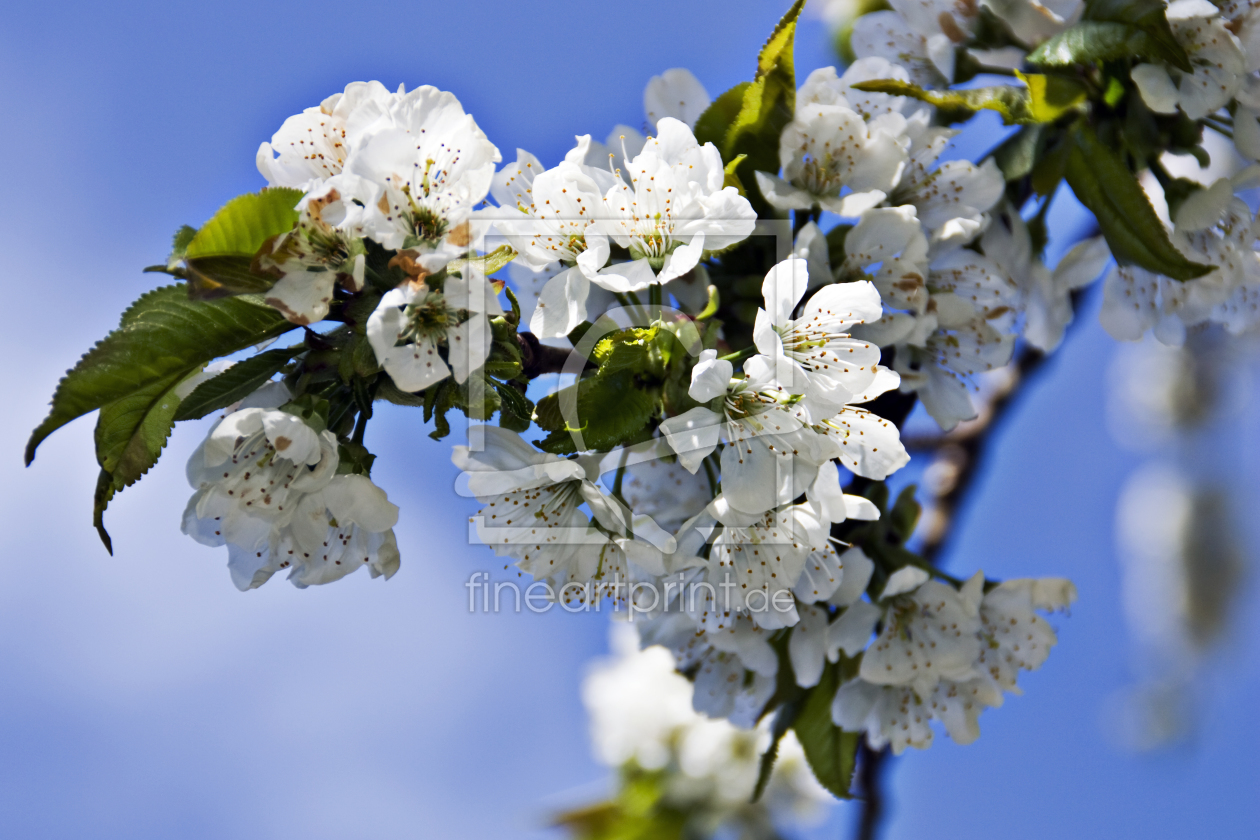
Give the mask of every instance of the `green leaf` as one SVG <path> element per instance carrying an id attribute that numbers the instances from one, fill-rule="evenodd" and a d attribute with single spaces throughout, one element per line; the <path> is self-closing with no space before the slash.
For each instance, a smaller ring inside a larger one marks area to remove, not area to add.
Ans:
<path id="1" fill-rule="evenodd" d="M 147 292 L 123 314 L 120 327 L 92 348 L 60 382 L 53 397 L 51 414 L 33 431 L 24 456 L 29 466 L 39 445 L 52 432 L 81 415 L 144 391 L 162 381 L 183 379 L 211 360 L 236 352 L 294 328 L 271 308 L 249 297 L 237 297 L 214 301 L 189 301 L 185 284 L 178 284 Z"/>
<path id="2" fill-rule="evenodd" d="M 912 484 L 902 490 L 889 514 L 889 524 L 891 531 L 897 535 L 903 542 L 907 541 L 914 531 L 921 512 L 921 506 L 915 498 L 917 487 Z"/>
<path id="3" fill-rule="evenodd" d="M 800 714 L 801 708 L 800 696 L 782 705 L 777 712 L 771 728 L 771 742 L 760 758 L 757 780 L 750 801 L 754 803 L 759 801 L 769 782 L 778 754 L 780 742 Z"/>
<path id="4" fill-rule="evenodd" d="M 254 273 L 252 269 L 253 258 L 244 256 L 213 256 L 185 261 L 184 271 L 174 274 L 189 283 L 190 295 L 196 299 L 209 300 L 221 297 L 243 294 L 258 294 L 269 291 L 276 279 Z"/>
<path id="5" fill-rule="evenodd" d="M 1129 58 L 1151 58 L 1166 59 L 1162 46 L 1156 38 L 1146 31 L 1131 24 L 1112 21 L 1093 21 L 1085 20 L 1044 42 L 1028 56 L 1027 62 L 1044 67 L 1064 67 Z"/>
<path id="6" fill-rule="evenodd" d="M 116 492 L 136 482 L 157 462 L 174 425 L 174 413 L 180 402 L 173 390 L 186 376 L 177 374 L 158 381 L 119 400 L 104 405 L 100 411 L 95 432 L 96 451 L 101 470 L 94 500 L 93 522 L 106 548 L 112 553 L 112 542 L 103 524 L 103 513 Z"/>
<path id="7" fill-rule="evenodd" d="M 1043 125 L 1030 125 L 1022 128 L 1003 141 L 991 154 L 1007 182 L 1018 180 L 1030 174 L 1036 162 L 1042 134 L 1045 129 Z"/>
<path id="8" fill-rule="evenodd" d="M 1177 42 L 1166 17 L 1166 4 L 1161 0 L 1087 0 L 1082 21 L 1077 27 L 1088 21 L 1112 22 L 1130 25 L 1146 33 L 1149 39 L 1150 56 L 1161 59 L 1188 73 L 1193 71 L 1186 50 Z"/>
<path id="9" fill-rule="evenodd" d="M 592 376 L 577 383 L 577 389 L 575 427 L 566 423 L 560 411 L 559 392 L 539 401 L 536 411 L 538 425 L 545 430 L 552 426 L 552 433 L 539 444 L 544 450 L 558 454 L 568 454 L 578 450 L 571 431 L 581 432 L 583 449 L 607 451 L 641 434 L 658 410 L 658 394 L 642 389 L 634 380 L 633 371 L 620 370 L 604 375 Z"/>
<path id="10" fill-rule="evenodd" d="M 1000 114 L 1005 125 L 1052 122 L 1085 100 L 1085 88 L 1072 80 L 1035 74 L 1021 75 L 1027 86 L 1022 88 L 1008 85 L 975 88 L 963 90 L 926 90 L 913 83 L 890 79 L 875 80 L 858 83 L 852 86 L 859 90 L 911 97 L 931 104 L 942 110 L 951 122 L 957 122 L 980 110 L 992 110 Z"/>
<path id="11" fill-rule="evenodd" d="M 723 149 L 727 132 L 730 126 L 738 116 L 741 110 L 745 91 L 753 83 L 749 82 L 741 82 L 718 97 L 698 118 L 693 133 L 700 144 L 713 143 L 719 150 Z"/>
<path id="12" fill-rule="evenodd" d="M 842 662 L 827 666 L 818 685 L 811 689 L 800 712 L 793 725 L 810 767 L 818 781 L 835 796 L 842 799 L 849 799 L 860 734 L 843 731 L 832 722 L 830 709 L 840 683 Z"/>
<path id="13" fill-rule="evenodd" d="M 511 384 L 492 381 L 493 386 L 500 398 L 500 426 L 520 432 L 526 431 L 529 427 L 533 413 L 534 406 L 523 393 Z"/>
<path id="14" fill-rule="evenodd" d="M 214 411 L 229 405 L 251 394 L 274 376 L 303 347 L 298 347 L 269 350 L 242 361 L 201 383 L 180 402 L 173 419 L 179 421 L 199 419 Z"/>
<path id="15" fill-rule="evenodd" d="M 1065 176 L 1075 195 L 1094 215 L 1114 257 L 1123 265 L 1136 265 L 1177 280 L 1193 279 L 1209 272 L 1214 267 L 1190 261 L 1173 246 L 1164 227 L 1135 177 L 1118 154 L 1098 139 L 1092 128 L 1082 122 L 1075 128 L 1067 155 Z"/>
<path id="16" fill-rule="evenodd" d="M 268 239 L 292 229 L 300 215 L 293 207 L 302 199 L 302 191 L 288 188 L 268 188 L 258 193 L 249 193 L 234 198 L 221 208 L 188 242 L 183 254 L 191 295 L 204 299 L 228 295 L 255 293 L 269 289 L 274 279 L 254 273 L 251 268 L 254 256 Z"/>
<path id="17" fill-rule="evenodd" d="M 267 239 L 292 229 L 299 217 L 298 211 L 292 208 L 302 199 L 302 191 L 288 188 L 267 188 L 258 193 L 247 193 L 233 199 L 226 204 L 193 236 L 184 253 L 186 259 L 231 255 L 253 257 Z"/>

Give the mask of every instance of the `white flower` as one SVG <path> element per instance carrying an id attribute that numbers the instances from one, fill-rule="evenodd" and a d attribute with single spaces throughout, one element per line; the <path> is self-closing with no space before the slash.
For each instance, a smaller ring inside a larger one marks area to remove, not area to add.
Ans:
<path id="1" fill-rule="evenodd" d="M 451 461 L 464 472 L 470 494 L 486 505 L 473 519 L 478 539 L 500 555 L 516 558 L 518 567 L 539 579 L 549 579 L 559 585 L 595 581 L 612 584 L 614 572 L 624 583 L 630 571 L 627 560 L 649 574 L 664 574 L 662 551 L 674 551 L 673 539 L 644 519 L 635 519 L 598 485 L 600 458 L 592 455 L 570 460 L 536 450 L 513 432 L 492 426 L 480 426 L 475 433 L 484 436 L 484 449 L 455 446 Z M 657 545 L 624 538 L 632 526 L 639 536 L 656 540 Z M 601 528 L 594 528 L 579 506 L 586 504 Z"/>
<path id="2" fill-rule="evenodd" d="M 387 499 L 385 492 L 363 475 L 336 475 L 323 489 L 305 495 L 298 501 L 292 517 L 285 526 L 273 529 L 267 546 L 252 552 L 232 552 L 229 567 L 239 588 L 256 588 L 264 583 L 278 570 L 291 568 L 288 578 L 298 588 L 333 582 L 366 565 L 372 577 L 390 578 L 399 568 L 400 556 L 393 530 L 400 510 Z"/>
<path id="3" fill-rule="evenodd" d="M 1242 83 L 1248 61 L 1241 44 L 1220 16 L 1218 8 L 1207 0 L 1176 0 L 1168 6 L 1166 14 L 1175 38 L 1186 50 L 1194 70 L 1188 74 L 1161 64 L 1140 64 L 1133 68 L 1131 76 L 1147 106 L 1157 113 L 1172 114 L 1180 108 L 1191 120 L 1197 120 L 1222 108 L 1232 99 Z"/>
<path id="4" fill-rule="evenodd" d="M 969 603 L 963 594 L 949 586 L 936 581 L 928 581 L 907 594 L 893 597 L 885 609 L 882 632 L 864 655 L 859 674 L 864 681 L 878 685 L 908 685 L 921 697 L 929 696 L 941 679 L 965 680 L 971 677 L 980 653 L 979 631 L 980 621 L 975 605 Z"/>
<path id="5" fill-rule="evenodd" d="M 669 612 L 640 624 L 640 637 L 644 646 L 661 645 L 670 651 L 680 671 L 694 673 L 695 689 L 692 702 L 696 711 L 713 718 L 725 718 L 738 727 L 751 729 L 774 690 L 778 659 L 769 641 L 770 633 L 753 622 L 748 614 L 731 618 L 722 629 L 698 630 L 691 617 L 682 612 Z"/>
<path id="6" fill-rule="evenodd" d="M 258 256 L 260 271 L 278 275 L 278 279 L 267 293 L 264 301 L 278 310 L 292 323 L 306 325 L 322 320 L 328 313 L 335 286 L 339 281 L 349 292 L 360 292 L 364 286 L 366 248 L 356 234 L 363 209 L 343 199 L 337 188 L 338 179 L 334 178 L 309 192 L 298 205 L 301 216 L 293 229 L 265 243 Z"/>
<path id="7" fill-rule="evenodd" d="M 851 731 L 865 731 L 873 749 L 890 744 L 895 754 L 910 746 L 925 748 L 934 740 L 930 722 L 938 719 L 957 743 L 969 744 L 979 736 L 978 717 L 985 708 L 1003 705 L 1003 691 L 1020 693 L 1016 682 L 1018 671 L 1039 669 L 1057 640 L 1054 631 L 1035 611 L 1065 609 L 1076 597 L 1075 586 L 1063 579 L 1021 579 L 1008 581 L 983 594 L 983 575 L 978 573 L 958 591 L 932 581 L 910 594 L 893 597 L 882 634 L 863 656 L 859 677 L 840 686 L 832 706 L 833 722 Z"/>
<path id="8" fill-rule="evenodd" d="M 487 196 L 500 154 L 452 94 L 424 85 L 399 98 L 370 128 L 345 161 L 345 171 L 357 177 L 341 192 L 360 201 L 366 210 L 363 224 L 366 234 L 386 248 L 415 251 L 415 262 L 427 272 L 436 272 L 466 249 L 471 239 L 467 223 L 476 205 Z"/>
<path id="9" fill-rule="evenodd" d="M 440 291 L 420 282 L 410 281 L 385 294 L 368 320 L 366 331 L 369 342 L 378 360 L 400 389 L 411 392 L 420 391 L 454 373 L 455 380 L 461 384 L 484 363 L 489 354 L 492 338 L 487 316 L 503 314 L 497 298 L 480 271 L 471 264 L 465 264 L 460 275 L 448 274 Z M 446 360 L 439 353 L 439 344 L 447 345 Z"/>
<path id="10" fill-rule="evenodd" d="M 848 231 L 844 241 L 845 261 L 836 271 L 840 280 L 870 279 L 873 283 L 886 307 L 923 312 L 927 303 L 928 244 L 913 206 L 869 210 L 863 214 L 858 224 Z"/>
<path id="11" fill-rule="evenodd" d="M 705 473 L 690 472 L 679 464 L 660 460 L 650 460 L 627 466 L 622 488 L 623 498 L 634 513 L 651 517 L 664 531 L 677 532 L 685 521 L 700 513 L 712 500 L 713 493 Z"/>
<path id="12" fill-rule="evenodd" d="M 711 104 L 711 99 L 701 82 L 686 68 L 672 68 L 650 79 L 644 91 L 644 109 L 649 123 L 654 129 L 664 117 L 675 118 L 693 129 L 697 120 Z"/>
<path id="13" fill-rule="evenodd" d="M 1222 178 L 1208 188 L 1188 197 L 1178 211 L 1171 237 L 1174 244 L 1191 261 L 1216 267 L 1205 275 L 1186 281 L 1177 281 L 1135 266 L 1116 266 L 1104 280 L 1104 300 L 1099 320 L 1112 336 L 1121 340 L 1136 340 L 1150 329 L 1163 344 L 1181 346 L 1187 328 L 1208 321 L 1218 321 L 1238 333 L 1256 324 L 1256 296 L 1260 288 L 1260 255 L 1255 251 L 1256 223 L 1247 205 L 1232 193 L 1231 182 Z"/>
<path id="14" fill-rule="evenodd" d="M 257 167 L 269 185 L 309 190 L 317 187 L 319 183 L 341 173 L 347 157 L 361 138 L 364 130 L 386 111 L 403 93 L 390 93 L 379 81 L 350 83 L 343 93 L 332 94 L 317 107 L 313 107 L 287 119 L 269 142 L 261 144 L 257 154 Z"/>
<path id="15" fill-rule="evenodd" d="M 806 210 L 820 207 L 843 216 L 856 216 L 883 200 L 897 184 L 905 167 L 909 138 L 904 135 L 906 120 L 896 109 L 899 98 L 867 94 L 858 102 L 875 115 L 869 125 L 846 99 L 853 77 L 866 75 L 867 67 L 856 67 L 837 79 L 834 68 L 821 68 L 813 72 L 799 91 L 794 117 L 780 136 L 780 160 L 783 176 L 761 172 L 756 173 L 759 189 L 771 205 L 781 210 L 796 209 Z M 889 72 L 904 79 L 905 71 L 894 65 L 886 65 Z"/>
<path id="16" fill-rule="evenodd" d="M 358 475 L 336 475 L 338 460 L 335 437 L 328 430 L 317 433 L 293 413 L 247 407 L 225 416 L 190 459 L 187 477 L 196 490 L 184 514 L 183 531 L 204 544 L 229 547 L 229 570 L 236 586 L 243 591 L 263 585 L 278 569 L 290 568 L 289 580 L 299 587 L 335 581 L 366 564 L 373 576 L 392 576 L 399 566 L 399 554 L 392 530 L 399 511 L 368 478 Z"/>
<path id="17" fill-rule="evenodd" d="M 658 121 L 657 136 L 649 139 L 641 152 L 626 164 L 629 183 L 618 183 L 604 195 L 606 219 L 599 224 L 618 245 L 630 250 L 631 261 L 605 267 L 592 280 L 610 291 L 623 293 L 641 290 L 654 283 L 665 283 L 694 269 L 706 251 L 720 251 L 745 239 L 754 229 L 757 216 L 748 201 L 733 187 L 723 187 L 725 176 L 721 155 L 711 143 L 700 146 L 687 125 L 669 116 Z"/>
<path id="18" fill-rule="evenodd" d="M 562 263 L 554 263 L 543 269 L 534 269 L 520 260 L 513 260 L 508 266 L 508 276 L 521 308 L 521 323 L 528 326 L 531 330 L 541 297 L 549 281 L 568 270 Z M 589 319 L 593 313 L 601 313 L 616 304 L 615 296 L 606 290 L 588 283 L 586 299 L 581 303 Z M 540 342 L 546 345 L 567 349 L 572 346 L 566 337 L 540 338 Z M 572 311 L 565 317 L 576 317 L 579 311 L 574 299 L 567 301 L 563 309 Z"/>
<path id="19" fill-rule="evenodd" d="M 879 294 L 869 281 L 826 285 L 808 299 L 799 318 L 792 318 L 793 311 L 805 294 L 809 281 L 809 268 L 805 259 L 791 257 L 777 265 L 767 274 L 762 286 L 765 308 L 758 310 L 754 331 L 756 347 L 775 370 L 777 382 L 792 393 L 803 394 L 822 412 L 837 410 L 871 387 L 879 371 L 880 349 L 869 342 L 851 338 L 849 334 L 852 326 L 879 319 L 883 311 Z M 895 378 L 889 378 L 883 391 L 896 387 Z"/>
<path id="20" fill-rule="evenodd" d="M 775 372 L 763 357 L 754 356 L 745 362 L 745 378 L 732 380 L 733 367 L 729 361 L 717 359 L 715 351 L 704 351 L 692 374 L 691 398 L 705 404 L 661 423 L 661 431 L 685 468 L 694 472 L 722 439 L 727 441 L 720 458 L 724 497 L 734 509 L 752 514 L 764 512 L 790 501 L 806 491 L 830 497 L 832 489 L 825 462 L 836 457 L 848 468 L 864 476 L 881 479 L 909 461 L 895 428 L 861 409 L 848 406 L 811 415 L 804 402 L 793 405 L 775 378 Z M 868 391 L 853 398 L 853 402 L 873 398 L 878 387 L 893 387 L 889 380 L 878 376 Z M 833 503 L 832 515 L 840 516 L 849 497 Z"/>
<path id="21" fill-rule="evenodd" d="M 952 83 L 954 74 L 955 48 L 970 38 L 979 16 L 980 3 L 957 3 L 952 0 L 897 0 L 891 3 L 894 11 L 880 11 L 861 16 L 854 24 L 851 41 L 855 54 L 861 57 L 879 56 L 908 68 L 912 80 L 925 87 L 942 87 Z"/>
<path id="22" fill-rule="evenodd" d="M 929 232 L 932 251 L 936 254 L 971 241 L 988 225 L 988 211 L 1002 198 L 1006 180 L 991 156 L 978 166 L 966 160 L 949 160 L 936 164 L 956 131 L 928 126 L 925 112 L 921 112 L 908 122 L 908 133 L 912 140 L 908 163 L 903 177 L 888 199 L 892 205 L 914 205 L 921 223 Z"/>
<path id="23" fill-rule="evenodd" d="M 584 135 L 557 168 L 543 171 L 537 159 L 520 149 L 517 161 L 496 174 L 491 190 L 501 209 L 493 214 L 496 229 L 503 233 L 525 264 L 534 269 L 544 269 L 558 262 L 564 267 L 540 291 L 529 322 L 531 331 L 541 338 L 562 338 L 588 317 L 586 304 L 590 291 L 590 281 L 609 259 L 609 240 L 595 223 L 604 210 L 603 196 L 619 181 L 614 173 L 583 164 L 591 145 L 589 135 Z"/>
<path id="24" fill-rule="evenodd" d="M 984 267 L 995 266 L 1005 283 L 965 283 L 950 289 L 965 297 L 971 292 L 982 305 L 980 311 L 990 323 L 995 322 L 994 313 L 1001 307 L 1011 312 L 1022 311 L 1024 315 L 1023 337 L 1043 352 L 1055 350 L 1062 340 L 1065 328 L 1073 319 L 1071 293 L 1097 279 L 1111 255 L 1101 236 L 1084 240 L 1062 257 L 1052 273 L 1033 253 L 1029 232 L 1022 218 L 1010 206 L 1004 206 L 996 215 L 980 242 L 989 263 Z M 1011 287 L 1019 292 L 1014 299 L 1005 293 Z M 979 282 L 981 273 L 972 270 L 971 276 Z M 933 284 L 941 287 L 934 274 Z"/>

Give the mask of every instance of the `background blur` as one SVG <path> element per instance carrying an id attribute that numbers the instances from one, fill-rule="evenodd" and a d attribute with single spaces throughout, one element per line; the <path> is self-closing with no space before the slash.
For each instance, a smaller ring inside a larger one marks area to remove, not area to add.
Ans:
<path id="1" fill-rule="evenodd" d="M 0 520 L 4 534 L 0 605 L 0 833 L 23 838 L 345 838 L 542 836 L 549 811 L 600 797 L 608 774 L 591 759 L 578 687 L 587 661 L 607 650 L 604 616 L 468 615 L 465 582 L 473 571 L 502 569 L 488 549 L 468 546 L 462 521 L 475 504 L 454 494 L 449 441 L 431 442 L 417 412 L 382 410 L 370 426 L 368 446 L 382 455 L 373 476 L 401 507 L 402 571 L 388 584 L 359 573 L 334 586 L 298 591 L 278 578 L 258 592 L 237 593 L 225 572 L 226 552 L 200 547 L 178 532 L 188 493 L 182 466 L 209 423 L 181 424 L 155 472 L 116 499 L 106 517 L 118 554 L 109 558 L 89 523 L 95 475 L 89 417 L 52 436 L 29 471 L 19 464 L 24 439 L 44 415 L 55 381 L 157 277 L 139 271 L 166 258 L 171 233 L 182 223 L 201 224 L 227 199 L 262 186 L 253 155 L 284 119 L 359 78 L 452 89 L 510 161 L 519 145 L 553 165 L 581 132 L 601 140 L 616 122 L 639 124 L 646 79 L 672 66 L 688 66 L 714 94 L 751 75 L 757 50 L 787 3 L 641 0 L 631 3 L 535 2 L 219 2 L 213 4 L 44 2 L 9 6 L 0 25 L 0 109 L 6 125 L 0 229 L 5 232 L 4 435 L 9 454 L 0 460 Z M 1124 617 L 1114 526 L 1117 494 L 1144 455 L 1117 447 L 1108 431 L 1107 384 L 1115 345 L 1096 323 L 1095 306 L 1002 427 L 947 563 L 957 570 L 983 569 L 991 576 L 1068 575 L 1082 595 L 1046 668 L 1026 679 L 1028 694 L 986 714 L 975 746 L 937 745 L 893 762 L 890 837 L 1123 837 L 1248 836 L 1256 821 L 1260 621 L 1254 573 L 1233 588 L 1241 593 L 1223 639 L 1193 671 L 1188 690 L 1194 727 L 1171 746 L 1151 754 L 1129 750 L 1136 714 L 1126 694 L 1144 673 Z M 1247 545 L 1257 542 L 1258 411 L 1247 397 L 1254 365 L 1240 367 L 1239 397 L 1200 454 L 1227 474 Z M 810 19 L 797 35 L 799 74 L 833 60 L 824 26 Z M 845 837 L 854 809 L 842 803 L 810 837 Z M 1070 197 L 1054 213 L 1061 224 L 1075 225 Z M 964 151 L 973 155 L 994 141 L 992 132 Z"/>

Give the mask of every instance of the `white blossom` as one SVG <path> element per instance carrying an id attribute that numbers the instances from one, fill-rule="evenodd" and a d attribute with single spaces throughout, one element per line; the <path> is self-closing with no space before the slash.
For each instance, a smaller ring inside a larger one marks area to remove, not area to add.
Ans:
<path id="1" fill-rule="evenodd" d="M 350 83 L 343 92 L 331 95 L 320 104 L 287 119 L 269 142 L 262 143 L 257 154 L 257 167 L 269 185 L 310 190 L 341 172 L 350 153 L 362 139 L 364 130 L 383 114 L 403 95 L 403 90 L 392 94 L 379 81 Z"/>
<path id="2" fill-rule="evenodd" d="M 482 366 L 489 354 L 492 339 L 488 316 L 503 314 L 496 296 L 476 265 L 465 264 L 460 275 L 448 274 L 440 291 L 423 282 L 408 281 L 383 296 L 367 322 L 366 331 L 369 342 L 379 362 L 400 389 L 411 392 L 420 391 L 452 374 L 458 383 L 466 382 L 471 373 Z M 438 350 L 444 344 L 447 351 L 445 361 Z"/>
<path id="3" fill-rule="evenodd" d="M 906 120 L 896 108 L 901 98 L 852 91 L 849 84 L 866 77 L 871 67 L 856 65 L 837 78 L 834 68 L 821 68 L 811 73 L 798 93 L 794 118 L 781 133 L 779 153 L 783 176 L 757 171 L 758 188 L 772 206 L 782 210 L 808 210 L 820 207 L 843 216 L 856 216 L 883 200 L 899 182 L 905 167 L 909 138 L 905 136 Z M 845 95 L 859 94 L 858 105 L 866 107 L 872 116 L 870 124 L 850 104 Z M 905 71 L 894 65 L 886 65 L 886 72 L 904 79 Z"/>
<path id="4" fill-rule="evenodd" d="M 775 266 L 766 276 L 762 286 L 765 308 L 758 310 L 754 330 L 754 339 L 758 350 L 775 370 L 777 382 L 792 393 L 802 394 L 821 411 L 835 411 L 867 390 L 874 382 L 879 370 L 880 349 L 869 342 L 851 338 L 849 332 L 854 325 L 878 320 L 882 312 L 881 298 L 872 283 L 864 281 L 826 285 L 807 300 L 799 318 L 793 318 L 792 313 L 805 294 L 809 281 L 809 268 L 806 260 L 792 257 Z"/>
<path id="5" fill-rule="evenodd" d="M 562 338 L 588 318 L 586 302 L 590 294 L 590 282 L 609 259 L 609 237 L 601 231 L 595 221 L 603 215 L 603 197 L 618 180 L 615 174 L 584 163 L 591 145 L 589 135 L 583 135 L 559 166 L 545 171 L 535 157 L 519 149 L 517 161 L 501 170 L 495 177 L 491 190 L 501 209 L 492 216 L 496 229 L 505 235 L 525 265 L 538 271 L 560 262 L 561 268 L 540 290 L 529 323 L 531 331 L 541 338 Z"/>
<path id="6" fill-rule="evenodd" d="M 665 283 L 693 270 L 707 251 L 721 251 L 745 239 L 754 230 L 756 215 L 748 201 L 733 187 L 724 187 L 725 173 L 720 154 L 711 142 L 701 146 L 685 123 L 667 116 L 657 123 L 657 136 L 649 138 L 640 152 L 625 164 L 629 183 L 621 182 L 612 187 L 603 198 L 607 217 L 598 224 L 620 246 L 630 250 L 631 261 L 605 266 L 592 280 L 610 291 L 625 293 L 642 290 L 654 283 Z"/>
<path id="7" fill-rule="evenodd" d="M 1131 76 L 1147 106 L 1157 113 L 1172 114 L 1180 108 L 1191 120 L 1198 120 L 1221 109 L 1232 99 L 1242 83 L 1248 61 L 1240 41 L 1229 29 L 1218 8 L 1208 0 L 1175 0 L 1168 7 L 1166 14 L 1175 38 L 1186 50 L 1193 69 L 1190 74 L 1162 64 L 1143 63 L 1133 68 Z"/>
<path id="8" fill-rule="evenodd" d="M 346 181 L 342 194 L 360 201 L 365 210 L 362 226 L 366 234 L 386 248 L 406 250 L 421 269 L 431 274 L 465 252 L 472 238 L 468 224 L 473 210 L 487 196 L 500 154 L 453 95 L 425 85 L 398 98 L 381 117 L 374 122 L 346 159 L 343 170 L 355 177 Z"/>

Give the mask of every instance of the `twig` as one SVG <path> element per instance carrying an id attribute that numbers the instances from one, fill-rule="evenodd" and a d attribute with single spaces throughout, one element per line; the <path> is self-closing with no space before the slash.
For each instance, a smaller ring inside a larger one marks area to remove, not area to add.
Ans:
<path id="1" fill-rule="evenodd" d="M 864 739 L 859 742 L 858 759 L 860 794 L 862 804 L 856 836 L 858 840 L 874 840 L 878 837 L 883 824 L 886 802 L 883 784 L 889 754 L 887 749 L 871 750 Z"/>

